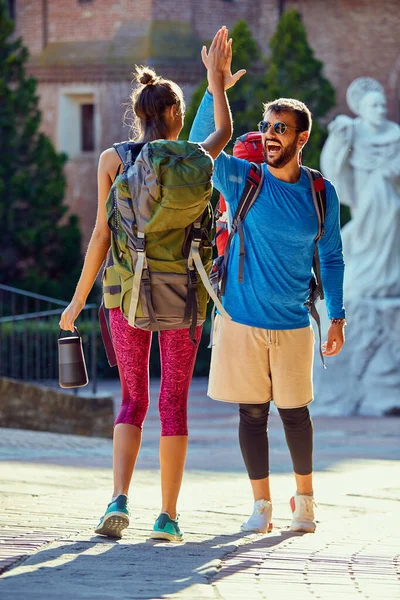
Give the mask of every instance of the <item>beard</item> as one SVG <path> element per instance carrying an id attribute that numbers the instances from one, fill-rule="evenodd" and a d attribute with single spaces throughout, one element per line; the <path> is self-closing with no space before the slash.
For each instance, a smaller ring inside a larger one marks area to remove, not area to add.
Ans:
<path id="1" fill-rule="evenodd" d="M 298 134 L 292 144 L 283 149 L 282 145 L 278 156 L 272 158 L 268 158 L 268 155 L 264 145 L 262 149 L 265 163 L 274 168 L 282 168 L 286 166 L 297 154 L 297 142 Z"/>

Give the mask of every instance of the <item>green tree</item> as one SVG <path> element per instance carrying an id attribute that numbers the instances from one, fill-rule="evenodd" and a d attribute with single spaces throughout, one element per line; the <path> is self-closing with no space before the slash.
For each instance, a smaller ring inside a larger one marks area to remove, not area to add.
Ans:
<path id="1" fill-rule="evenodd" d="M 261 119 L 261 106 L 258 112 L 258 119 L 254 122 L 249 121 L 248 108 L 253 102 L 254 90 L 261 84 L 262 66 L 262 55 L 253 37 L 246 21 L 240 19 L 231 30 L 230 35 L 233 40 L 233 50 L 232 69 L 233 73 L 241 69 L 246 69 L 247 73 L 241 78 L 240 82 L 228 91 L 229 100 L 235 122 L 235 137 L 239 137 L 250 129 L 255 130 L 257 122 Z M 187 138 L 198 108 L 207 86 L 207 79 L 206 77 L 195 91 L 188 107 L 182 138 Z"/>
<path id="2" fill-rule="evenodd" d="M 40 132 L 41 115 L 38 106 L 38 98 L 36 94 L 36 81 L 24 73 L 29 53 L 20 40 L 12 37 L 13 23 L 8 19 L 6 5 L 0 0 L 0 223 L 1 231 L 0 282 L 65 299 L 71 296 L 80 272 L 81 260 L 80 246 L 81 238 L 77 217 L 73 215 L 67 216 L 67 207 L 63 204 L 65 185 L 63 169 L 67 156 L 56 152 L 49 138 Z"/>
<path id="3" fill-rule="evenodd" d="M 323 74 L 323 63 L 314 57 L 313 49 L 308 44 L 306 32 L 299 13 L 295 8 L 283 13 L 276 30 L 270 41 L 271 54 L 267 62 L 267 69 L 262 88 L 266 93 L 269 101 L 281 97 L 292 97 L 302 101 L 309 107 L 313 116 L 313 127 L 311 137 L 304 149 L 304 163 L 312 167 L 318 168 L 320 152 L 326 137 L 326 130 L 321 124 L 321 120 L 335 104 L 335 90 Z M 258 101 L 267 101 L 259 92 L 254 95 Z"/>

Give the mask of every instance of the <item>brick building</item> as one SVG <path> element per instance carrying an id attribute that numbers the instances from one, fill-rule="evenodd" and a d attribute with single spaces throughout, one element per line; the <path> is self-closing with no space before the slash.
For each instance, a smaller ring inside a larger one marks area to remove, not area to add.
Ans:
<path id="1" fill-rule="evenodd" d="M 294 7 L 301 13 L 314 54 L 325 63 L 325 73 L 337 91 L 337 105 L 334 113 L 349 112 L 344 97 L 349 83 L 358 76 L 368 75 L 380 81 L 386 89 L 391 120 L 399 120 L 400 53 L 399 49 L 400 15 L 400 0 L 201 0 L 24 0 L 7 0 L 10 13 L 15 20 L 17 34 L 21 36 L 31 55 L 29 71 L 39 81 L 38 90 L 43 117 L 43 129 L 53 140 L 58 150 L 66 151 L 69 156 L 67 167 L 67 203 L 81 218 L 81 225 L 86 245 L 94 223 L 96 208 L 96 166 L 99 153 L 114 142 L 127 137 L 127 128 L 122 126 L 123 105 L 129 98 L 132 67 L 135 62 L 155 65 L 160 73 L 177 81 L 183 87 L 187 100 L 205 73 L 200 60 L 200 49 L 204 41 L 210 40 L 221 23 L 230 27 L 240 18 L 245 18 L 262 50 L 268 54 L 268 43 L 283 9 Z"/>

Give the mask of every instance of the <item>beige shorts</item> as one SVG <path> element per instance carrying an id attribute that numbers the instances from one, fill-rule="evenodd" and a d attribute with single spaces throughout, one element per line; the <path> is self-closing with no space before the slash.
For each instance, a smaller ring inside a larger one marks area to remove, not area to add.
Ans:
<path id="1" fill-rule="evenodd" d="M 217 315 L 215 321 L 208 394 L 214 400 L 239 403 L 265 403 L 272 400 L 278 408 L 297 408 L 309 404 L 313 398 L 312 373 L 314 350 L 314 335 L 311 325 L 300 329 L 274 331 L 248 326 L 234 322 Z"/>

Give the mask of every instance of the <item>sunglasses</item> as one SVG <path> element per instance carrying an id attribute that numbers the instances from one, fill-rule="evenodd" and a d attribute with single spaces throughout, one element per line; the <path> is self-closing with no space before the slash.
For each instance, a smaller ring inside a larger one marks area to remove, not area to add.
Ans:
<path id="1" fill-rule="evenodd" d="M 267 121 L 260 121 L 258 124 L 258 130 L 263 134 L 267 132 L 272 126 L 276 134 L 281 135 L 285 134 L 286 130 L 292 128 L 290 129 L 295 129 L 297 131 L 302 131 L 301 129 L 296 127 L 290 126 L 283 122 L 277 122 L 273 124 Z"/>

